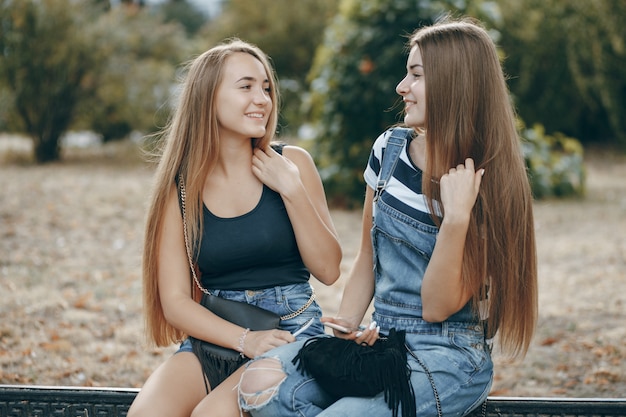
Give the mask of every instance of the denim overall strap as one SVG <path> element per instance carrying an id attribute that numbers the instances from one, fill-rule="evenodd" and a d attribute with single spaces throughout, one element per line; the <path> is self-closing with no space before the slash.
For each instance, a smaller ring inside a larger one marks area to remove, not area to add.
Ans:
<path id="1" fill-rule="evenodd" d="M 392 175 L 401 153 L 406 143 L 407 139 L 412 132 L 412 129 L 404 128 L 394 128 L 391 133 L 391 135 L 388 139 L 385 147 L 381 156 L 380 167 L 380 171 L 378 176 L 378 180 L 373 201 L 376 202 L 382 193 Z"/>

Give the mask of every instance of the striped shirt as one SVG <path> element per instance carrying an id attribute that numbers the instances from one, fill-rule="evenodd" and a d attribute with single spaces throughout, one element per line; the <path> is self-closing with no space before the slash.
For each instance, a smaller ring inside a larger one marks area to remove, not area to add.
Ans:
<path id="1" fill-rule="evenodd" d="M 383 202 L 403 213 L 425 224 L 434 225 L 426 199 L 422 192 L 422 171 L 413 163 L 408 154 L 408 147 L 413 137 L 409 137 L 404 148 L 400 154 L 400 158 L 380 197 Z M 381 161 L 388 139 L 391 135 L 391 128 L 379 136 L 372 147 L 367 167 L 364 172 L 364 179 L 368 186 L 376 190 Z"/>

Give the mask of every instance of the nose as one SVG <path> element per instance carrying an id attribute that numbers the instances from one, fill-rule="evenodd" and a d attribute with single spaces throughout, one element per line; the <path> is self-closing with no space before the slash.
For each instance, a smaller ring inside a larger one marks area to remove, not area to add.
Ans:
<path id="1" fill-rule="evenodd" d="M 403 96 L 408 93 L 408 89 L 406 81 L 407 77 L 406 76 L 397 84 L 396 89 L 397 94 Z"/>
<path id="2" fill-rule="evenodd" d="M 265 90 L 265 88 L 260 88 L 255 95 L 254 99 L 254 103 L 261 106 L 266 105 L 271 102 L 271 98 L 270 93 Z"/>

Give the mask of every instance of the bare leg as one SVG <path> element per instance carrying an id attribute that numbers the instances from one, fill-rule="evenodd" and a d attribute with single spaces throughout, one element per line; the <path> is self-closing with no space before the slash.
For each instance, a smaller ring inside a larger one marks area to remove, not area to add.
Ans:
<path id="1" fill-rule="evenodd" d="M 201 366 L 195 355 L 190 352 L 179 352 L 169 358 L 149 377 L 129 409 L 127 417 L 189 417 L 194 409 L 206 395 L 206 390 Z"/>

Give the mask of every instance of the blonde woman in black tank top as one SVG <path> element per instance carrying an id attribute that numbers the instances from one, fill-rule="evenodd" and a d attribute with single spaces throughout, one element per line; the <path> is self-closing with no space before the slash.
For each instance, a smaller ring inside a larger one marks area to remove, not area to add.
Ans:
<path id="1" fill-rule="evenodd" d="M 205 415 L 240 416 L 235 387 L 242 368 L 215 387 L 208 383 L 198 359 L 185 343 L 188 336 L 239 351 L 249 359 L 297 339 L 292 334 L 308 317 L 315 320 L 307 335 L 322 332 L 320 307 L 312 300 L 312 289 L 308 282 L 309 275 L 327 285 L 334 284 L 340 273 L 341 249 L 329 212 L 321 180 L 311 157 L 303 148 L 286 145 L 280 153 L 270 146 L 277 124 L 278 96 L 274 74 L 264 53 L 253 45 L 237 40 L 232 40 L 209 50 L 190 62 L 172 118 L 162 134 L 162 148 L 147 218 L 143 259 L 144 307 L 148 339 L 158 347 L 183 342 L 179 351 L 167 360 L 149 377 L 128 412 L 128 417 L 149 416 L 185 417 Z M 302 313 L 281 323 L 281 330 L 249 331 L 216 316 L 197 302 L 192 295 L 192 280 L 185 245 L 181 212 L 176 183 L 177 178 L 184 178 L 186 203 L 185 221 L 192 253 L 197 254 L 200 284 L 219 296 L 253 303 L 281 314 L 287 310 Z"/>

